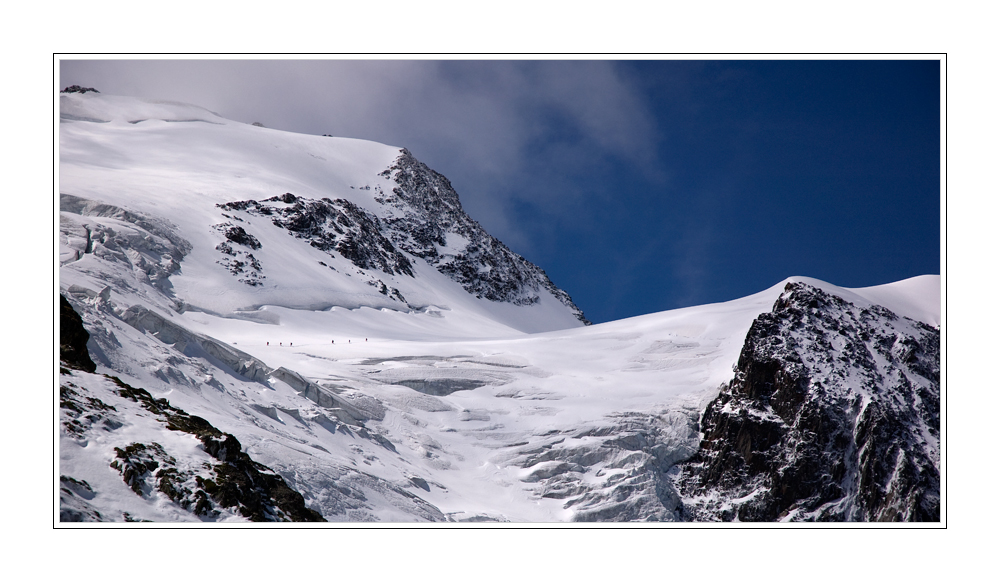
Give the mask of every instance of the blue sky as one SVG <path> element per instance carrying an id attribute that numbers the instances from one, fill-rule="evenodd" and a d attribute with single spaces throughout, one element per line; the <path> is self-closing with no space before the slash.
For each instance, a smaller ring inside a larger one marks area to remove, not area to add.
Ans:
<path id="1" fill-rule="evenodd" d="M 806 275 L 853 288 L 940 272 L 940 68 L 937 60 L 763 61 L 63 61 L 60 84 L 93 86 L 106 93 L 179 100 L 201 105 L 229 118 L 297 132 L 364 138 L 403 147 L 451 180 L 469 214 L 510 247 L 543 268 L 596 323 L 755 293 L 791 275 Z"/>

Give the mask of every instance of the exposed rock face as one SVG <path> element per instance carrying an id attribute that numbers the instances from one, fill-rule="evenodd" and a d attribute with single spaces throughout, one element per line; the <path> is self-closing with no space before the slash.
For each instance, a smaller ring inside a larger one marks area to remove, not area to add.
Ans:
<path id="1" fill-rule="evenodd" d="M 116 377 L 106 376 L 96 384 L 112 384 L 116 389 L 101 396 L 110 402 L 113 397 L 119 406 L 125 400 L 137 403 L 168 430 L 189 433 L 199 439 L 205 452 L 219 462 L 215 464 L 193 465 L 177 458 L 159 442 L 132 442 L 116 448 L 108 466 L 120 474 L 123 481 L 136 495 L 155 503 L 162 496 L 180 508 L 207 520 L 214 520 L 223 508 L 253 521 L 325 521 L 319 513 L 307 507 L 301 494 L 289 487 L 282 477 L 248 457 L 235 437 L 219 430 L 205 420 L 172 406 L 164 399 L 155 399 L 145 390 L 128 385 Z M 98 431 L 113 434 L 135 419 L 125 417 L 117 407 L 95 396 L 82 384 L 95 385 L 94 378 L 83 379 L 68 373 L 62 380 L 60 390 L 61 419 L 64 433 L 85 443 Z M 60 520 L 65 521 L 114 521 L 116 517 L 99 513 L 88 502 L 98 494 L 88 483 L 62 474 L 60 494 Z M 122 515 L 126 521 L 135 521 L 127 513 Z"/>
<path id="2" fill-rule="evenodd" d="M 241 227 L 226 223 L 227 224 L 216 225 L 216 228 L 224 234 L 228 241 L 248 247 L 254 250 L 260 249 L 261 245 L 257 239 L 248 233 Z"/>
<path id="3" fill-rule="evenodd" d="M 72 85 L 63 89 L 60 93 L 81 93 L 81 94 L 89 92 L 100 93 L 96 89 L 83 87 L 79 85 Z"/>
<path id="4" fill-rule="evenodd" d="M 748 333 L 733 379 L 707 408 L 701 422 L 703 437 L 699 453 L 684 466 L 677 480 L 685 505 L 685 520 L 792 521 L 939 521 L 940 515 L 939 449 L 940 371 L 939 329 L 899 316 L 880 306 L 859 307 L 804 283 L 789 283 L 771 311 L 758 317 Z"/>
<path id="5" fill-rule="evenodd" d="M 227 240 L 214 247 L 225 256 L 216 263 L 222 265 L 241 282 L 251 286 L 257 286 L 262 284 L 262 280 L 267 277 L 261 273 L 263 269 L 259 260 L 249 251 L 233 247 L 233 243 L 256 251 L 261 248 L 260 242 L 252 235 L 246 232 L 242 227 L 227 223 L 213 225 L 213 228 L 223 234 Z"/>
<path id="6" fill-rule="evenodd" d="M 177 487 L 177 483 L 185 482 L 184 475 L 179 475 L 171 459 L 156 442 L 148 445 L 134 443 L 123 450 L 116 449 L 119 460 L 113 461 L 122 466 L 123 479 L 130 483 L 125 467 L 131 462 L 133 468 L 131 485 L 134 491 L 146 473 L 157 480 L 159 490 L 184 507 L 192 506 L 197 515 L 210 515 L 214 511 L 208 497 L 222 507 L 234 507 L 242 515 L 254 521 L 325 521 L 319 513 L 306 507 L 302 495 L 288 487 L 283 479 L 265 466 L 255 462 L 243 451 L 240 443 L 233 435 L 222 432 L 200 417 L 192 416 L 162 400 L 157 400 L 144 390 L 134 388 L 114 378 L 110 378 L 121 386 L 119 395 L 141 403 L 144 408 L 162 418 L 169 430 L 186 432 L 197 436 L 202 442 L 205 452 L 221 462 L 212 467 L 215 479 L 195 476 L 195 492 Z M 150 457 L 142 467 L 143 457 Z M 136 494 L 143 494 L 140 485 Z M 162 464 L 163 468 L 153 473 Z"/>
<path id="7" fill-rule="evenodd" d="M 401 249 L 426 260 L 440 271 L 459 283 L 470 293 L 481 298 L 520 305 L 529 305 L 539 300 L 537 293 L 540 288 L 546 289 L 571 310 L 581 322 L 590 323 L 565 291 L 558 288 L 551 282 L 543 270 L 515 253 L 489 234 L 463 211 L 457 195 L 447 178 L 429 168 L 403 149 L 394 164 L 380 175 L 397 183 L 389 194 L 377 187 L 379 202 L 396 208 L 399 212 L 384 219 L 390 230 L 389 236 Z"/>
<path id="8" fill-rule="evenodd" d="M 96 365 L 90 357 L 86 345 L 89 339 L 90 335 L 83 326 L 82 320 L 64 296 L 60 295 L 60 360 L 71 367 L 93 373 L 96 369 Z"/>
<path id="9" fill-rule="evenodd" d="M 298 238 L 308 240 L 310 245 L 331 254 L 335 251 L 362 269 L 374 269 L 390 275 L 397 274 L 413 276 L 410 261 L 398 251 L 382 233 L 382 226 L 378 218 L 345 199 L 310 200 L 287 193 L 260 202 L 251 200 L 224 204 L 218 207 L 228 210 L 244 210 L 253 215 L 270 215 L 273 225 L 286 229 Z M 230 233 L 244 240 L 249 239 L 257 242 L 240 227 L 227 226 L 226 236 L 230 240 L 234 240 Z"/>
<path id="10" fill-rule="evenodd" d="M 405 275 L 413 277 L 411 261 L 396 249 L 390 240 L 383 235 L 384 226 L 379 218 L 345 199 L 330 199 L 312 200 L 286 193 L 262 201 L 248 200 L 216 205 L 221 209 L 231 211 L 243 211 L 256 216 L 270 216 L 273 225 L 287 230 L 290 234 L 331 255 L 335 252 L 347 259 L 360 269 L 379 271 L 388 275 Z M 244 283 L 256 287 L 264 277 L 260 262 L 247 251 L 234 249 L 230 242 L 254 249 L 260 249 L 260 242 L 242 227 L 227 223 L 214 226 L 228 238 L 215 248 L 227 256 L 218 262 L 225 266 Z M 405 299 L 399 291 L 374 276 L 368 282 L 383 294 L 403 303 Z M 237 216 L 223 215 L 239 221 Z"/>

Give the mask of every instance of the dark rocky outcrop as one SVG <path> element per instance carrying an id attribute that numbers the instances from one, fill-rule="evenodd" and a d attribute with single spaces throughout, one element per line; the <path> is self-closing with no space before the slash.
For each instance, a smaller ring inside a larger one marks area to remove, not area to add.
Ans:
<path id="1" fill-rule="evenodd" d="M 227 223 L 213 225 L 214 229 L 222 233 L 228 239 L 214 247 L 224 255 L 217 263 L 223 266 L 241 282 L 250 286 L 261 286 L 266 277 L 262 272 L 264 267 L 253 254 L 246 250 L 233 248 L 232 243 L 254 250 L 260 249 L 262 244 L 242 227 Z"/>
<path id="2" fill-rule="evenodd" d="M 164 399 L 155 399 L 145 390 L 128 385 L 116 377 L 108 377 L 119 386 L 118 395 L 139 403 L 148 411 L 161 418 L 169 430 L 186 432 L 200 439 L 205 452 L 221 462 L 212 467 L 216 478 L 197 477 L 198 488 L 194 491 L 177 489 L 176 484 L 185 480 L 178 472 L 173 461 L 158 443 L 134 443 L 123 449 L 118 449 L 118 458 L 111 465 L 122 473 L 124 479 L 138 495 L 144 492 L 145 478 L 150 476 L 155 479 L 149 488 L 155 487 L 186 507 L 194 504 L 197 515 L 210 515 L 213 510 L 208 498 L 224 508 L 235 507 L 240 514 L 254 521 L 325 521 L 319 513 L 306 507 L 302 495 L 287 486 L 283 478 L 265 466 L 252 460 L 244 451 L 235 436 L 220 431 L 203 418 L 191 415 L 171 405 Z"/>
<path id="3" fill-rule="evenodd" d="M 216 507 L 228 508 L 253 521 L 325 521 L 321 514 L 307 507 L 301 494 L 289 487 L 282 477 L 267 467 L 252 460 L 235 437 L 218 429 L 201 417 L 190 415 L 163 399 L 156 399 L 146 390 L 134 387 L 113 376 L 104 375 L 101 382 L 109 382 L 117 396 L 137 403 L 170 430 L 188 433 L 199 439 L 205 452 L 219 462 L 198 468 L 177 461 L 164 446 L 156 442 L 133 442 L 117 448 L 109 466 L 118 472 L 127 486 L 138 496 L 148 498 L 160 492 L 180 507 L 211 520 L 220 514 Z M 67 373 L 60 385 L 61 426 L 65 435 L 85 442 L 91 432 L 113 433 L 125 425 L 121 410 L 93 396 L 83 386 L 72 381 L 75 376 Z M 102 515 L 87 503 L 96 494 L 88 484 L 64 475 L 60 492 L 60 521 L 105 521 L 113 517 Z"/>
<path id="4" fill-rule="evenodd" d="M 86 346 L 90 335 L 83 326 L 82 319 L 64 296 L 60 294 L 60 360 L 71 368 L 92 372 L 96 371 L 96 365 L 91 359 Z"/>
<path id="5" fill-rule="evenodd" d="M 417 160 L 404 148 L 394 164 L 380 175 L 384 178 L 393 180 L 396 185 L 389 194 L 377 186 L 376 201 L 400 209 L 403 215 L 385 218 L 391 237 L 398 247 L 415 256 L 420 257 L 463 286 L 465 290 L 479 298 L 528 306 L 539 301 L 538 291 L 543 287 L 571 310 L 576 318 L 586 324 L 590 323 L 567 293 L 554 285 L 543 270 L 512 251 L 501 242 L 487 233 L 479 224 L 464 212 L 456 192 L 448 179 Z M 456 238 L 461 242 L 445 252 L 439 249 L 455 243 Z"/>
<path id="6" fill-rule="evenodd" d="M 218 205 L 221 209 L 245 211 L 253 215 L 270 216 L 274 225 L 287 230 L 296 237 L 308 241 L 311 246 L 331 254 L 335 251 L 361 269 L 371 269 L 390 274 L 413 276 L 411 262 L 395 248 L 391 241 L 382 234 L 383 225 L 377 217 L 345 199 L 310 200 L 287 193 L 261 201 L 249 200 Z M 234 240 L 229 233 L 243 240 L 257 241 L 240 227 L 227 226 L 226 235 L 229 240 Z"/>
<path id="7" fill-rule="evenodd" d="M 81 93 L 81 94 L 89 92 L 100 93 L 96 89 L 83 87 L 79 85 L 72 85 L 63 89 L 60 93 Z"/>
<path id="8" fill-rule="evenodd" d="M 257 239 L 245 231 L 242 227 L 229 224 L 215 225 L 218 230 L 222 231 L 227 240 L 234 242 L 234 243 L 248 247 L 254 250 L 260 249 L 261 245 Z"/>
<path id="9" fill-rule="evenodd" d="M 701 423 L 703 438 L 699 453 L 684 466 L 677 481 L 685 504 L 686 520 L 793 521 L 939 521 L 940 515 L 939 448 L 940 369 L 939 331 L 925 324 L 903 318 L 878 305 L 860 307 L 803 283 L 789 283 L 771 311 L 758 317 L 748 333 L 733 379 L 706 408 Z"/>

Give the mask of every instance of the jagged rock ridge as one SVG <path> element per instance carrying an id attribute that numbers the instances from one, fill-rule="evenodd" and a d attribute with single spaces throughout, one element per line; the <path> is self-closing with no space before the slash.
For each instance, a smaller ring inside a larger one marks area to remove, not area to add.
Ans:
<path id="1" fill-rule="evenodd" d="M 390 238 L 402 249 L 415 256 L 421 257 L 460 284 L 470 293 L 481 298 L 527 306 L 539 301 L 538 290 L 544 288 L 570 309 L 579 321 L 590 324 L 568 294 L 554 285 L 543 270 L 512 251 L 486 231 L 463 211 L 457 194 L 447 178 L 415 159 L 409 151 L 403 149 L 393 165 L 380 175 L 395 182 L 390 195 L 379 188 L 376 201 L 395 208 L 403 215 L 389 214 L 384 219 L 390 230 Z"/>
<path id="2" fill-rule="evenodd" d="M 234 213 L 222 215 L 233 220 L 241 220 L 236 213 L 241 211 L 253 216 L 269 216 L 273 225 L 288 231 L 290 235 L 308 242 L 313 247 L 333 256 L 334 251 L 364 271 L 377 271 L 390 275 L 414 276 L 410 260 L 396 249 L 382 233 L 383 226 L 379 218 L 346 199 L 330 199 L 312 200 L 286 193 L 262 201 L 248 200 L 219 204 L 218 208 Z M 233 250 L 230 241 L 255 250 L 261 248 L 259 241 L 242 227 L 228 222 L 214 226 L 228 238 L 216 247 L 222 253 L 230 256 L 219 261 L 235 275 L 242 276 L 249 266 L 249 275 L 239 280 L 251 286 L 257 286 L 263 278 L 261 264 L 249 251 Z M 387 284 L 375 275 L 370 275 L 369 283 L 382 293 L 402 303 L 407 302 L 399 290 Z M 242 262 L 233 258 L 241 255 L 245 258 Z"/>
<path id="3" fill-rule="evenodd" d="M 308 241 L 311 246 L 329 253 L 335 251 L 362 269 L 375 269 L 390 275 L 397 274 L 413 277 L 411 262 L 394 248 L 391 242 L 382 235 L 382 225 L 377 217 L 345 199 L 332 199 L 311 200 L 287 193 L 264 200 L 265 204 L 252 200 L 217 205 L 225 210 L 243 210 L 252 215 L 269 215 L 274 225 L 288 230 L 290 234 Z M 240 233 L 245 235 L 241 227 L 230 226 L 230 230 L 239 228 Z M 227 238 L 233 239 L 227 231 Z"/>
<path id="4" fill-rule="evenodd" d="M 677 480 L 685 505 L 686 520 L 794 521 L 939 521 L 940 517 L 939 437 L 940 419 L 940 363 L 939 330 L 895 314 L 879 305 L 860 307 L 803 283 L 789 283 L 771 312 L 760 315 L 749 330 L 733 379 L 707 408 L 701 422 L 703 437 L 699 453 L 682 469 Z"/>

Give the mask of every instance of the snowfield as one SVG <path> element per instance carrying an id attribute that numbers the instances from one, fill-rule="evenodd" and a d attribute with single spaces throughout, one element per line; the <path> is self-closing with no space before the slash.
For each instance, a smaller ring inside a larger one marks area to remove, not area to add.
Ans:
<path id="1" fill-rule="evenodd" d="M 249 457 L 276 472 L 328 521 L 457 521 L 562 522 L 578 520 L 678 520 L 681 501 L 669 483 L 669 467 L 690 457 L 699 448 L 699 415 L 730 379 L 752 321 L 772 308 L 788 281 L 802 281 L 862 307 L 873 303 L 931 326 L 940 326 L 940 276 L 925 276 L 878 287 L 845 289 L 814 279 L 794 276 L 749 297 L 587 326 L 548 288 L 537 287 L 537 302 L 521 305 L 476 297 L 424 258 L 401 250 L 413 275 L 358 266 L 343 254 L 324 249 L 273 223 L 275 216 L 219 206 L 291 194 L 304 200 L 345 200 L 385 223 L 409 210 L 377 201 L 394 188 L 390 169 L 401 149 L 365 141 L 295 134 L 229 121 L 196 106 L 91 94 L 63 94 L 60 134 L 60 289 L 83 319 L 98 375 L 75 371 L 59 378 L 114 408 L 110 424 L 93 423 L 80 434 L 62 433 L 59 449 L 60 475 L 80 482 L 70 503 L 112 521 L 245 521 L 238 511 L 221 507 L 211 520 L 181 507 L 153 488 L 138 495 L 111 465 L 115 448 L 155 441 L 182 466 L 199 467 L 211 460 L 195 437 L 170 431 L 137 404 L 116 396 L 114 384 L 98 374 L 111 374 L 236 437 Z M 469 241 L 454 233 L 435 251 L 447 259 L 469 249 Z M 268 202 L 280 211 L 294 203 Z M 250 238 L 232 235 L 238 225 Z"/>

